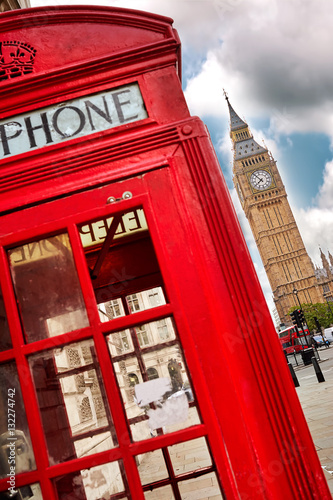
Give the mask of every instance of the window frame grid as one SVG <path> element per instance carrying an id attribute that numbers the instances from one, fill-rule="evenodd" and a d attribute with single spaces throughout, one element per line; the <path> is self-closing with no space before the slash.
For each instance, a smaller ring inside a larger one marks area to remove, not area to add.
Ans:
<path id="1" fill-rule="evenodd" d="M 33 417 L 29 408 L 27 415 L 34 450 L 38 450 L 36 464 L 37 470 L 17 475 L 17 486 L 35 482 L 40 482 L 43 495 L 52 500 L 56 500 L 56 494 L 51 480 L 63 474 L 117 460 L 123 460 L 127 475 L 129 490 L 124 493 L 130 497 L 130 490 L 136 491 L 137 500 L 144 500 L 143 491 L 149 488 L 142 486 L 135 462 L 136 455 L 193 439 L 207 436 L 207 430 L 204 423 L 144 441 L 131 442 L 129 431 L 126 424 L 126 415 L 115 378 L 109 377 L 110 357 L 105 337 L 106 334 L 168 317 L 173 316 L 173 307 L 168 303 L 149 309 L 138 311 L 129 315 L 115 318 L 102 324 L 99 318 L 93 289 L 86 263 L 84 252 L 77 226 L 83 222 L 131 210 L 131 208 L 143 207 L 148 221 L 149 230 L 160 265 L 160 260 L 152 232 L 150 204 L 142 201 L 147 201 L 145 194 L 130 200 L 125 200 L 118 206 L 106 206 L 89 209 L 65 216 L 59 220 L 49 220 L 36 227 L 25 229 L 15 234 L 10 234 L 4 238 L 4 247 L 1 247 L 1 260 L 6 271 L 6 277 L 0 278 L 3 294 L 9 293 L 10 299 L 4 298 L 6 311 L 11 311 L 10 326 L 11 332 L 14 324 L 19 327 L 20 336 L 13 348 L 0 354 L 0 362 L 11 360 L 19 360 L 22 367 L 20 378 L 23 399 L 25 404 L 33 405 Z M 28 356 L 63 345 L 89 338 L 93 339 L 97 357 L 100 361 L 101 372 L 108 401 L 112 401 L 110 408 L 114 425 L 118 436 L 121 435 L 123 441 L 116 448 L 90 456 L 78 458 L 62 463 L 49 466 L 47 449 L 32 377 L 28 365 Z M 68 231 L 76 269 L 83 294 L 90 326 L 51 338 L 41 340 L 28 344 L 24 343 L 6 252 L 8 248 L 54 234 L 58 234 L 64 231 Z M 29 387 L 24 386 L 27 382 L 22 374 L 28 371 Z M 154 346 L 143 348 L 143 352 L 154 350 Z M 166 346 L 169 342 L 162 342 L 160 346 Z M 171 477 L 169 477 L 166 484 L 171 484 Z M 183 344 L 177 334 L 178 343 Z"/>

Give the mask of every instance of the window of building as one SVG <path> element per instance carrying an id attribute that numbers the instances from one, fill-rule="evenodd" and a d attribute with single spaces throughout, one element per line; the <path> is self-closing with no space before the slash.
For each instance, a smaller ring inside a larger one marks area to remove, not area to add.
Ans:
<path id="1" fill-rule="evenodd" d="M 129 383 L 130 387 L 132 387 L 139 383 L 139 380 L 136 374 L 134 373 L 129 373 L 128 375 Z"/>
<path id="2" fill-rule="evenodd" d="M 121 338 L 122 350 L 124 351 L 128 351 L 130 349 L 130 345 L 128 335 L 126 331 L 122 331 L 124 332 L 121 332 Z"/>
<path id="3" fill-rule="evenodd" d="M 132 313 L 140 310 L 140 306 L 139 301 L 137 294 L 133 294 L 128 296 L 127 297 L 127 301 L 129 308 Z"/>
<path id="4" fill-rule="evenodd" d="M 160 288 L 154 288 L 148 293 L 148 297 L 149 303 L 151 307 L 157 307 L 165 303 L 164 298 L 165 297 L 161 297 Z"/>
<path id="5" fill-rule="evenodd" d="M 166 318 L 161 320 L 157 321 L 157 329 L 159 336 L 159 337 L 161 340 L 165 340 L 169 338 L 170 336 L 168 329 Z"/>
<path id="6" fill-rule="evenodd" d="M 146 345 L 149 345 L 149 339 L 148 332 L 146 328 L 146 325 L 142 325 L 135 328 L 138 340 L 140 347 L 142 347 Z"/>
<path id="7" fill-rule="evenodd" d="M 100 319 L 103 322 L 109 321 L 113 319 L 114 318 L 119 317 L 124 315 L 124 309 L 123 307 L 120 299 L 116 299 L 108 302 L 99 304 L 98 308 Z"/>
<path id="8" fill-rule="evenodd" d="M 152 367 L 147 369 L 147 375 L 149 380 L 151 380 L 159 378 L 159 376 L 157 370 L 154 368 Z"/>

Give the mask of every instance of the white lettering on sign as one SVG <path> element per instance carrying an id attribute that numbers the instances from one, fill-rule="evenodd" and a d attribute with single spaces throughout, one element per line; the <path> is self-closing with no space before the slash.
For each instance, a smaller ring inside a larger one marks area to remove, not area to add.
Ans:
<path id="1" fill-rule="evenodd" d="M 72 100 L 53 106 L 45 108 L 0 121 L 0 157 L 5 158 L 43 147 L 112 128 L 128 123 L 141 120 L 148 117 L 138 83 L 129 85 Z"/>

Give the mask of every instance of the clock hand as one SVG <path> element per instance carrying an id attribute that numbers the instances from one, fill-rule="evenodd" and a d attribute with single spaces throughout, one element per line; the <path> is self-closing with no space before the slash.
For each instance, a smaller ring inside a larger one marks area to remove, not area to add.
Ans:
<path id="1" fill-rule="evenodd" d="M 253 175 L 259 179 L 260 181 L 261 182 L 262 182 L 262 178 L 260 177 L 259 176 L 259 175 L 254 173 Z"/>

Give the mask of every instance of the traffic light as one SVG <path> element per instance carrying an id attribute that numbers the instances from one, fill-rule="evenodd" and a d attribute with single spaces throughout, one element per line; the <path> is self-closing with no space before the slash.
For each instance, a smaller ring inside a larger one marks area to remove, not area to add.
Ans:
<path id="1" fill-rule="evenodd" d="M 305 319 L 304 314 L 302 309 L 298 309 L 300 310 L 297 310 L 299 319 L 301 324 L 305 323 Z"/>
<path id="2" fill-rule="evenodd" d="M 291 312 L 290 315 L 292 319 L 294 325 L 298 326 L 300 322 L 298 312 L 299 314 L 299 310 L 295 310 Z"/>

